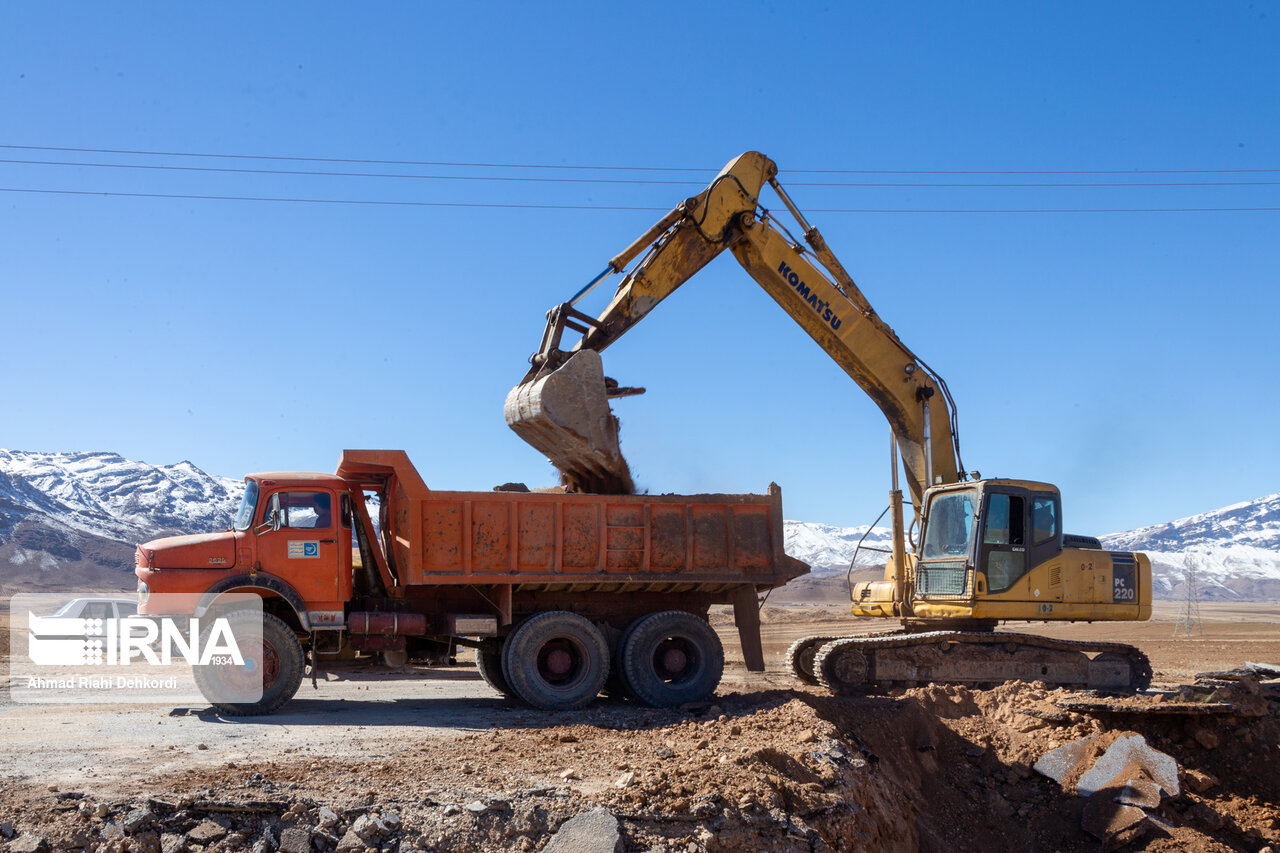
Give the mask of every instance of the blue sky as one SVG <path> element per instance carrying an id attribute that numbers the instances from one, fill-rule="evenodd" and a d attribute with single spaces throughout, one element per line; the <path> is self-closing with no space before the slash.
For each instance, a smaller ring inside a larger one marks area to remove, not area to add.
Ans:
<path id="1" fill-rule="evenodd" d="M 17 190 L 670 209 L 740 151 L 762 150 L 886 321 L 947 380 L 958 401 L 964 462 L 986 474 L 1048 480 L 1063 488 L 1067 528 L 1093 534 L 1156 523 L 1280 489 L 1276 331 L 1280 212 L 1124 213 L 821 213 L 825 210 L 1280 208 L 1279 172 L 1280 166 L 1280 38 L 1268 4 L 828 4 L 216 4 L 9 4 L 0 9 L 0 145 L 450 163 L 706 169 L 688 172 L 387 165 L 201 158 L 0 148 L 2 160 L 435 175 L 436 179 L 264 174 L 0 163 L 0 189 Z M 60 194 L 0 191 L 5 377 L 0 446 L 36 450 L 108 450 L 161 465 L 185 459 L 222 476 L 271 469 L 332 470 L 342 447 L 406 448 L 433 488 L 482 489 L 510 480 L 549 484 L 551 467 L 504 426 L 501 403 L 539 341 L 546 309 L 567 298 L 660 215 L 660 211 L 316 204 Z M 871 522 L 887 500 L 887 428 L 878 410 L 726 255 L 690 282 L 605 354 L 609 375 L 651 391 L 615 405 L 638 484 L 655 492 L 758 491 L 779 482 L 788 517 L 846 525 Z M 1041 171 L 1202 170 L 1163 174 L 815 175 L 806 170 Z M 830 183 L 1194 183 L 1183 187 L 821 187 Z M 600 183 L 460 180 L 456 177 L 595 178 L 678 183 Z"/>

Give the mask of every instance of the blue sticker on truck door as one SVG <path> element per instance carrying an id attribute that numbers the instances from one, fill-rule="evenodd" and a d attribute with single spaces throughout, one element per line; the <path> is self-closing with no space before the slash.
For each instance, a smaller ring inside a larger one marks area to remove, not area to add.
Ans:
<path id="1" fill-rule="evenodd" d="M 292 540 L 288 542 L 288 550 L 287 555 L 288 559 L 302 559 L 319 558 L 320 554 L 319 544 L 319 540 Z"/>
<path id="2" fill-rule="evenodd" d="M 1113 603 L 1132 603 L 1136 601 L 1136 557 L 1131 553 L 1116 553 L 1112 552 L 1113 593 Z"/>

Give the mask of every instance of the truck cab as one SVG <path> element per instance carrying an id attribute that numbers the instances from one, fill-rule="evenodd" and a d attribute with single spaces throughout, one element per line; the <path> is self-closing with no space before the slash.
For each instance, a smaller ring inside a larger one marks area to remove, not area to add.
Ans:
<path id="1" fill-rule="evenodd" d="M 236 591 L 237 581 L 255 587 L 264 582 L 278 588 L 274 595 L 288 598 L 298 627 L 309 631 L 313 621 L 341 621 L 341 615 L 352 594 L 352 562 L 354 503 L 346 482 L 335 475 L 298 472 L 249 474 L 242 501 L 230 530 L 208 534 L 164 538 L 139 545 L 135 554 L 142 613 L 150 612 L 147 599 L 152 591 L 195 595 Z M 191 608 L 194 613 L 201 605 L 193 598 Z"/>

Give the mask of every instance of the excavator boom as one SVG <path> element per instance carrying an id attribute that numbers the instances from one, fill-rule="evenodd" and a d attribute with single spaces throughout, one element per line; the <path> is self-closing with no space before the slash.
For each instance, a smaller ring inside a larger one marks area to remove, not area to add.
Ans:
<path id="1" fill-rule="evenodd" d="M 550 312 L 547 330 L 527 376 L 507 397 L 505 419 L 519 435 L 553 461 L 568 488 L 585 491 L 624 491 L 633 487 L 618 439 L 618 424 L 607 404 L 610 396 L 620 396 L 582 355 L 601 352 L 718 255 L 727 249 L 763 289 L 829 354 L 882 409 L 898 441 L 914 506 L 919 506 L 924 489 L 934 483 L 956 483 L 961 471 L 952 402 L 943 382 L 925 366 L 878 316 L 816 230 L 809 226 L 776 180 L 776 164 L 758 152 L 747 152 L 729 163 L 702 193 L 684 201 L 610 262 L 592 286 L 608 274 L 620 272 L 643 253 L 639 262 L 624 276 L 606 309 L 597 317 L 586 316 L 573 306 L 590 288 Z M 788 238 L 758 201 L 765 183 L 772 186 L 803 230 L 808 247 Z M 582 334 L 568 350 L 561 348 L 565 328 Z"/>

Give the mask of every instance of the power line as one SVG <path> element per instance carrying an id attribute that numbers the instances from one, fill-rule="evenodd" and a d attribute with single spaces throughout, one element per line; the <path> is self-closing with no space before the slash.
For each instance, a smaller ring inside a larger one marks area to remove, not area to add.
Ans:
<path id="1" fill-rule="evenodd" d="M 141 164 L 9 159 L 0 159 L 0 164 L 172 171 L 186 172 L 295 176 L 345 177 L 487 182 L 501 182 L 699 186 L 701 182 L 689 181 L 641 179 L 540 177 L 499 175 L 438 175 L 368 172 L 262 169 Z M 796 182 L 788 182 L 789 186 L 818 187 L 895 188 L 1135 188 L 1270 186 L 1280 185 L 1280 180 L 1268 181 L 1115 182 L 1007 183 Z"/>
<path id="2" fill-rule="evenodd" d="M 154 156 L 287 161 L 387 165 L 533 169 L 715 173 L 718 169 L 669 167 L 613 166 L 537 163 L 507 163 L 338 158 L 164 151 L 0 144 L 0 149 Z M 1149 174 L 1277 174 L 1280 169 L 1194 169 L 1064 170 L 867 170 L 845 169 L 787 169 L 789 173 L 806 174 L 953 175 L 1126 175 Z"/>
<path id="3" fill-rule="evenodd" d="M 468 208 L 666 212 L 669 208 L 613 205 L 529 204 L 503 203 L 402 201 L 386 200 L 309 198 L 148 193 L 0 187 L 0 192 L 109 197 L 296 203 L 317 204 Z M 1280 212 L 1280 207 L 1186 207 L 1182 208 L 1046 208 L 952 209 L 935 208 L 851 209 L 810 209 L 810 213 L 831 214 L 1074 214 L 1131 213 L 1215 213 L 1238 212 Z"/>
<path id="4" fill-rule="evenodd" d="M 179 194 L 39 189 L 27 188 L 0 188 L 0 192 L 113 197 L 234 201 L 299 203 L 318 204 L 404 206 L 423 207 L 539 209 L 666 212 L 669 208 L 590 205 L 534 204 L 461 202 L 442 202 L 275 197 Z"/>
<path id="5" fill-rule="evenodd" d="M 55 165 L 59 167 L 86 167 L 96 169 L 155 169 L 164 172 L 214 172 L 236 174 L 277 174 L 304 175 L 308 177 L 345 178 L 404 178 L 422 181 L 492 181 L 526 183 L 646 183 L 688 186 L 701 186 L 699 181 L 647 181 L 643 179 L 611 178 L 531 178 L 526 175 L 442 174 L 408 174 L 389 172 L 317 172 L 313 170 L 275 169 L 231 169 L 223 167 L 174 167 L 143 163 L 67 163 L 57 160 L 0 160 L 0 163 L 23 165 Z"/>
<path id="6" fill-rule="evenodd" d="M 581 170 L 610 171 L 642 171 L 715 173 L 716 169 L 615 166 L 495 163 L 473 162 L 427 161 L 309 157 L 212 153 L 152 151 L 139 150 L 8 145 L 0 144 L 0 148 L 7 149 L 156 156 L 287 161 L 298 162 L 315 162 L 384 165 L 464 167 Z"/>

